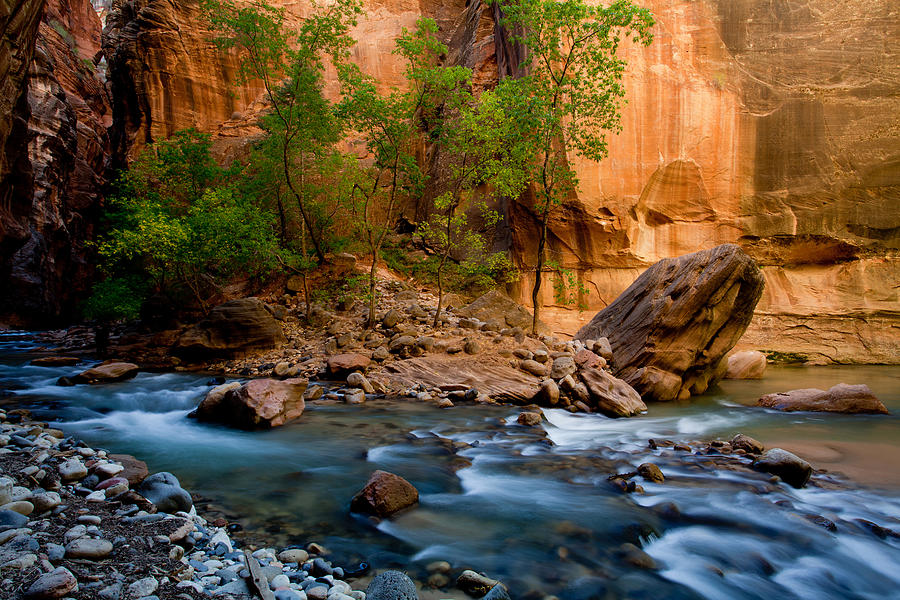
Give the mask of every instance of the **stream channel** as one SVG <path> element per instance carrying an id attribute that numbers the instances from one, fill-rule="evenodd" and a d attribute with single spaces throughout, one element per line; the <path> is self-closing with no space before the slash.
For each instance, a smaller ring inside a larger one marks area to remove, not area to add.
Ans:
<path id="1" fill-rule="evenodd" d="M 335 565 L 366 561 L 377 569 L 397 567 L 424 581 L 426 563 L 444 559 L 456 568 L 475 568 L 507 583 L 513 598 L 540 598 L 552 594 L 564 600 L 600 598 L 661 599 L 900 599 L 900 366 L 771 367 L 763 381 L 727 381 L 689 404 L 651 404 L 647 415 L 623 420 L 546 409 L 542 429 L 517 426 L 515 406 L 463 406 L 442 410 L 416 401 L 373 399 L 361 406 L 312 402 L 299 421 L 267 432 L 244 432 L 195 422 L 187 417 L 209 388 L 207 376 L 179 373 L 142 373 L 126 383 L 58 388 L 56 379 L 82 371 L 89 363 L 61 368 L 29 366 L 37 344 L 20 332 L 0 333 L 0 408 L 22 407 L 93 446 L 137 456 L 154 471 L 174 472 L 184 486 L 275 547 L 316 541 L 328 547 Z M 827 472 L 814 475 L 811 486 L 797 490 L 750 470 L 719 468 L 705 455 L 648 448 L 648 438 L 694 443 L 717 438 L 727 440 L 739 432 L 797 452 Z M 808 387 L 827 388 L 839 382 L 867 384 L 892 412 L 886 416 L 780 413 L 751 406 L 764 393 Z M 348 512 L 350 500 L 376 468 L 398 473 L 420 490 L 419 506 L 380 523 Z M 622 494 L 606 481 L 610 474 L 627 472 L 651 460 L 666 474 L 665 483 L 640 482 L 644 494 Z M 657 564 L 649 569 L 626 559 L 627 542 L 641 547 Z"/>

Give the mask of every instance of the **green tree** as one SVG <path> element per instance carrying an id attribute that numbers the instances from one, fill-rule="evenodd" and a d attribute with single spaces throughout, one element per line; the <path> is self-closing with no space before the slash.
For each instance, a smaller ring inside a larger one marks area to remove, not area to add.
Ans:
<path id="1" fill-rule="evenodd" d="M 654 23 L 651 13 L 627 0 L 617 0 L 608 6 L 587 4 L 584 0 L 492 0 L 500 4 L 503 24 L 525 51 L 522 78 L 506 78 L 486 99 L 511 124 L 501 128 L 512 137 L 508 143 L 520 155 L 498 162 L 494 178 L 504 182 L 510 190 L 523 181 L 531 182 L 535 196 L 534 210 L 539 222 L 535 264 L 535 280 L 532 292 L 534 315 L 532 332 L 536 333 L 541 303 L 540 296 L 549 218 L 553 210 L 578 189 L 578 178 L 567 157 L 568 152 L 597 162 L 607 155 L 606 133 L 620 131 L 620 116 L 625 94 L 622 80 L 626 62 L 616 54 L 623 39 L 646 45 L 652 42 L 651 29 Z"/>
<path id="2" fill-rule="evenodd" d="M 421 196 L 426 179 L 417 161 L 416 152 L 424 133 L 428 134 L 439 122 L 439 114 L 450 94 L 468 82 L 470 71 L 461 67 L 447 68 L 440 66 L 440 59 L 448 50 L 436 37 L 438 29 L 433 19 L 419 18 L 413 31 L 404 28 L 394 52 L 406 59 L 405 76 L 408 84 L 406 89 L 393 89 L 386 94 L 379 91 L 375 81 L 349 64 L 342 70 L 343 96 L 338 112 L 347 119 L 351 127 L 365 137 L 368 156 L 358 170 L 352 204 L 356 223 L 372 257 L 368 290 L 369 312 L 367 327 L 374 327 L 376 298 L 376 270 L 385 237 L 410 198 Z"/>
<path id="3" fill-rule="evenodd" d="M 231 0 L 202 0 L 203 9 L 212 25 L 220 34 L 215 43 L 222 49 L 237 48 L 242 51 L 238 84 L 262 82 L 270 109 L 260 122 L 269 138 L 263 147 L 280 167 L 281 182 L 295 202 L 302 221 L 300 240 L 305 245 L 307 236 L 320 263 L 325 261 L 323 224 L 315 220 L 315 195 L 308 184 L 319 162 L 334 153 L 334 145 L 341 137 L 341 123 L 334 117 L 331 104 L 323 95 L 323 75 L 327 60 L 338 66 L 344 63 L 354 42 L 349 33 L 361 11 L 361 0 L 339 0 L 326 4 L 313 3 L 313 10 L 296 32 L 286 26 L 284 9 L 275 8 L 260 0 L 239 4 Z M 280 194 L 276 197 L 283 236 L 287 233 L 284 199 Z"/>
<path id="4" fill-rule="evenodd" d="M 97 247 L 101 270 L 107 276 L 96 288 L 86 307 L 88 315 L 104 319 L 132 317 L 144 293 L 164 292 L 172 298 L 185 292 L 204 310 L 210 293 L 235 274 L 254 275 L 268 270 L 277 251 L 269 214 L 259 210 L 252 201 L 237 192 L 232 182 L 235 174 L 216 165 L 210 154 L 210 136 L 191 130 L 175 133 L 172 138 L 147 147 L 117 180 L 117 192 L 109 198 L 110 225 Z"/>

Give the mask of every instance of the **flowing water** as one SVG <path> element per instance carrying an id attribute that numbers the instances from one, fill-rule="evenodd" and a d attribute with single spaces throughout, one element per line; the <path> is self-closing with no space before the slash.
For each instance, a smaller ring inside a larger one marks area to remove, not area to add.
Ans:
<path id="1" fill-rule="evenodd" d="M 363 406 L 312 403 L 299 422 L 267 432 L 242 432 L 194 422 L 186 416 L 209 388 L 205 376 L 143 373 L 131 381 L 100 386 L 56 387 L 56 380 L 86 367 L 53 368 L 29 366 L 33 345 L 24 335 L 0 335 L 0 393 L 4 406 L 22 406 L 94 446 L 136 455 L 155 469 L 174 472 L 186 488 L 209 498 L 228 515 L 281 546 L 315 540 L 329 548 L 336 564 L 365 560 L 377 568 L 398 567 L 424 579 L 426 563 L 445 559 L 455 567 L 474 567 L 508 583 L 514 598 L 556 595 L 563 599 L 616 598 L 900 599 L 900 536 L 873 527 L 871 523 L 900 534 L 900 367 L 772 368 L 763 381 L 733 381 L 687 405 L 651 405 L 649 414 L 623 421 L 548 409 L 543 429 L 517 427 L 512 407 L 461 406 L 445 411 L 411 401 L 372 400 Z M 820 483 L 798 491 L 753 472 L 715 467 L 709 457 L 648 447 L 648 438 L 688 441 L 729 438 L 740 431 L 765 443 L 795 449 L 829 472 L 813 478 Z M 893 413 L 886 416 L 775 413 L 750 406 L 760 394 L 804 387 L 828 387 L 839 382 L 868 384 Z M 420 506 L 393 519 L 377 522 L 348 513 L 349 501 L 375 468 L 399 473 L 420 490 Z M 622 494 L 607 483 L 607 475 L 629 471 L 646 460 L 658 463 L 668 479 L 662 484 L 642 483 L 645 494 Z M 656 569 L 642 568 L 627 560 L 627 543 L 642 547 L 656 562 Z M 809 519 L 823 516 L 837 526 L 833 531 Z"/>

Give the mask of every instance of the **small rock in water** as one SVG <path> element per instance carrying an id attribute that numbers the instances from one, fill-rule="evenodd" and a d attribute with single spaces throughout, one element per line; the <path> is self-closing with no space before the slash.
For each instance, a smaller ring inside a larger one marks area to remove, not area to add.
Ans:
<path id="1" fill-rule="evenodd" d="M 398 571 L 390 570 L 377 575 L 370 583 L 366 590 L 366 600 L 418 600 L 415 584 L 408 576 Z"/>
<path id="2" fill-rule="evenodd" d="M 380 470 L 376 470 L 371 476 L 365 487 L 354 497 L 351 503 L 351 511 L 371 514 L 381 517 L 387 517 L 418 502 L 418 491 L 413 485 L 403 478 L 395 474 Z"/>
<path id="3" fill-rule="evenodd" d="M 638 474 L 645 480 L 658 483 L 664 482 L 665 478 L 658 466 L 652 463 L 643 463 L 638 468 Z"/>
<path id="4" fill-rule="evenodd" d="M 734 436 L 730 442 L 731 446 L 734 450 L 743 450 L 748 453 L 755 454 L 760 454 L 764 452 L 765 448 L 763 444 L 753 438 L 752 438 L 741 433 L 739 433 Z"/>
<path id="5" fill-rule="evenodd" d="M 78 585 L 77 580 L 73 574 L 67 569 L 63 567 L 59 567 L 54 570 L 39 577 L 28 589 L 25 594 L 25 598 L 29 600 L 55 600 L 64 597 L 73 592 L 78 591 Z"/>
<path id="6" fill-rule="evenodd" d="M 523 412 L 518 415 L 517 423 L 524 426 L 535 427 L 540 425 L 542 420 L 542 414 L 535 412 Z"/>
<path id="7" fill-rule="evenodd" d="M 353 372 L 347 376 L 347 383 L 350 387 L 362 389 L 365 393 L 370 394 L 375 392 L 374 388 L 372 385 L 364 375 L 358 372 Z"/>
<path id="8" fill-rule="evenodd" d="M 790 485 L 796 488 L 804 487 L 811 476 L 812 468 L 808 462 L 785 450 L 778 448 L 774 448 L 767 451 L 752 464 L 756 470 L 772 474 L 777 476 Z"/>
<path id="9" fill-rule="evenodd" d="M 481 600 L 511 600 L 511 599 L 504 585 L 499 583 L 491 588 L 489 592 Z"/>
<path id="10" fill-rule="evenodd" d="M 471 570 L 464 570 L 457 579 L 457 587 L 473 597 L 480 597 L 486 595 L 492 588 L 501 582 L 495 580 Z"/>

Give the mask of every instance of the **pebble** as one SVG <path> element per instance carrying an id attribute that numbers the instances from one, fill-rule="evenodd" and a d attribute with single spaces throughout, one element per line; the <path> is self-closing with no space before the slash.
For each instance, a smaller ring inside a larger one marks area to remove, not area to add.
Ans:
<path id="1" fill-rule="evenodd" d="M 34 509 L 38 513 L 42 513 L 53 509 L 61 504 L 61 498 L 59 494 L 55 492 L 43 492 L 32 494 L 31 499 Z"/>
<path id="2" fill-rule="evenodd" d="M 288 549 L 278 553 L 278 560 L 284 563 L 296 563 L 301 564 L 309 559 L 309 555 L 305 550 L 299 549 Z"/>
<path id="3" fill-rule="evenodd" d="M 71 458 L 59 465 L 58 470 L 63 481 L 70 481 L 83 479 L 88 474 L 87 469 L 83 463 L 77 458 Z"/>
<path id="4" fill-rule="evenodd" d="M 21 500 L 8 503 L 0 507 L 0 510 L 7 510 L 15 512 L 25 516 L 30 515 L 34 510 L 34 505 L 28 501 Z"/>
<path id="5" fill-rule="evenodd" d="M 156 592 L 159 586 L 158 581 L 153 577 L 146 577 L 128 585 L 128 598 L 139 598 L 148 596 Z"/>
<path id="6" fill-rule="evenodd" d="M 66 556 L 70 558 L 75 558 L 98 559 L 108 556 L 113 550 L 113 546 L 111 542 L 102 539 L 80 538 L 73 541 L 66 546 Z"/>
<path id="7" fill-rule="evenodd" d="M 67 569 L 63 567 L 58 567 L 49 573 L 43 574 L 35 580 L 25 593 L 25 598 L 32 600 L 53 600 L 62 598 L 73 592 L 78 591 L 78 583 L 76 577 Z"/>

